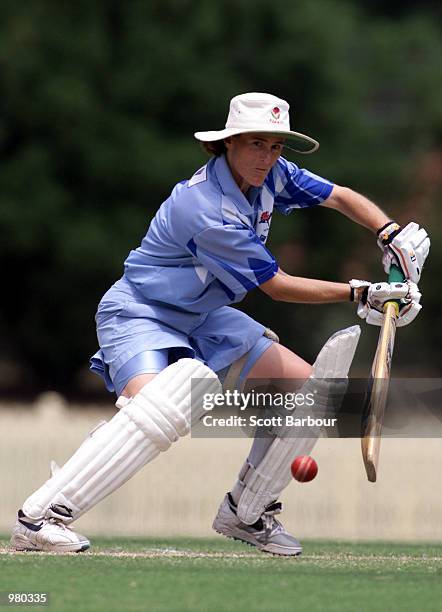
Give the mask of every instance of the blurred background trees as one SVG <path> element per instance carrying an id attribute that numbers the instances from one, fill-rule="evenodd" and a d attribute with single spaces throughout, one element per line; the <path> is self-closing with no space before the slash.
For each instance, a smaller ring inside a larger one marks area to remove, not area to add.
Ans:
<path id="1" fill-rule="evenodd" d="M 439 306 L 442 251 L 440 228 L 441 49 L 436 3 L 329 0 L 268 1 L 258 0 L 171 0 L 72 2 L 37 0 L 24 4 L 3 0 L 0 25 L 0 255 L 3 287 L 0 312 L 0 390 L 24 393 L 53 388 L 66 393 L 86 393 L 93 382 L 86 374 L 89 355 L 96 351 L 94 315 L 99 298 L 122 273 L 122 263 L 130 249 L 137 247 L 154 213 L 176 182 L 190 176 L 206 159 L 192 135 L 195 130 L 223 128 L 230 97 L 246 91 L 269 91 L 291 101 L 293 127 L 320 140 L 322 148 L 312 158 L 287 154 L 297 164 L 372 197 L 400 222 L 418 221 L 430 231 L 433 249 L 422 281 L 424 314 L 402 333 L 394 364 L 406 374 L 438 375 L 442 329 Z M 270 247 L 287 273 L 343 281 L 353 277 L 379 279 L 384 277 L 373 235 L 332 211 L 321 209 L 273 219 Z M 327 336 L 340 327 L 357 323 L 353 305 L 312 307 L 276 304 L 255 290 L 241 307 L 279 333 L 285 343 L 311 361 Z M 378 332 L 365 328 L 356 366 L 364 376 Z"/>

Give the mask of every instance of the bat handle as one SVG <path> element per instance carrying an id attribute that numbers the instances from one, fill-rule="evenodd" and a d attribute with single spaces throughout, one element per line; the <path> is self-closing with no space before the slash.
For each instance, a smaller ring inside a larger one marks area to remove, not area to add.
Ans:
<path id="1" fill-rule="evenodd" d="M 404 282 L 405 277 L 401 269 L 395 264 L 391 264 L 390 271 L 388 277 L 388 282 L 392 283 L 393 282 Z M 399 313 L 399 300 L 392 300 L 385 303 L 384 306 L 384 312 L 386 307 L 390 303 L 395 303 L 397 306 L 397 316 Z"/>
<path id="2" fill-rule="evenodd" d="M 404 282 L 405 278 L 405 277 L 402 271 L 396 264 L 392 264 L 390 268 L 388 279 L 389 282 Z"/>

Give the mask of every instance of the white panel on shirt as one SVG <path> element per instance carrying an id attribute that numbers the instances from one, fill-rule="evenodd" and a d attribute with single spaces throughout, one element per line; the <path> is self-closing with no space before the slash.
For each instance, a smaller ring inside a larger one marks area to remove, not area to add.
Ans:
<path id="1" fill-rule="evenodd" d="M 207 180 L 207 165 L 205 165 L 194 173 L 194 174 L 189 180 L 187 186 L 190 187 L 199 183 L 203 182 Z"/>
<path id="2" fill-rule="evenodd" d="M 194 258 L 193 260 L 195 272 L 203 284 L 205 284 L 209 272 L 207 268 L 198 261 L 198 259 Z"/>
<path id="3" fill-rule="evenodd" d="M 283 184 L 282 175 L 278 172 L 276 172 L 275 180 L 275 193 L 278 194 L 282 192 L 284 188 L 285 184 L 284 182 Z"/>
<path id="4" fill-rule="evenodd" d="M 240 223 L 246 225 L 250 227 L 250 223 L 249 218 L 245 215 L 239 212 L 239 211 L 229 198 L 222 196 L 221 208 L 222 212 L 223 219 L 232 223 L 236 224 Z"/>

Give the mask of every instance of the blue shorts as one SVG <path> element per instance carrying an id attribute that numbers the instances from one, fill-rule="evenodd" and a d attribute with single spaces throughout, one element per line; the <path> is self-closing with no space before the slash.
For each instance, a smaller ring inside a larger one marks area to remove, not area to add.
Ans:
<path id="1" fill-rule="evenodd" d="M 272 341 L 264 337 L 265 327 L 244 313 L 232 307 L 224 306 L 208 313 L 201 314 L 178 311 L 165 305 L 147 304 L 122 299 L 120 303 L 112 302 L 102 302 L 96 315 L 97 329 L 100 349 L 91 359 L 91 370 L 104 378 L 107 389 L 120 395 L 129 380 L 138 374 L 159 372 L 173 362 L 182 357 L 196 358 L 208 365 L 214 372 L 220 372 L 253 348 L 240 376 L 244 377 L 259 357 L 270 345 Z"/>
<path id="2" fill-rule="evenodd" d="M 159 349 L 155 350 L 145 351 L 136 355 L 123 365 L 113 378 L 113 386 L 117 395 L 121 395 L 122 391 L 131 379 L 140 374 L 155 373 L 159 373 L 169 365 L 178 359 L 183 357 L 190 356 L 173 349 Z M 262 336 L 251 349 L 238 377 L 238 386 L 242 386 L 244 380 L 258 359 L 274 341 Z M 218 373 L 222 382 L 228 367 Z"/>

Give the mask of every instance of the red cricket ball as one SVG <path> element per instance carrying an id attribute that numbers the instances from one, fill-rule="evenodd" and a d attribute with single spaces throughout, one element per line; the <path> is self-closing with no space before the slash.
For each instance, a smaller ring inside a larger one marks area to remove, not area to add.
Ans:
<path id="1" fill-rule="evenodd" d="M 316 462 L 312 457 L 308 456 L 297 456 L 293 461 L 291 465 L 291 471 L 293 478 L 300 482 L 308 482 L 314 479 L 318 472 L 318 466 Z"/>

